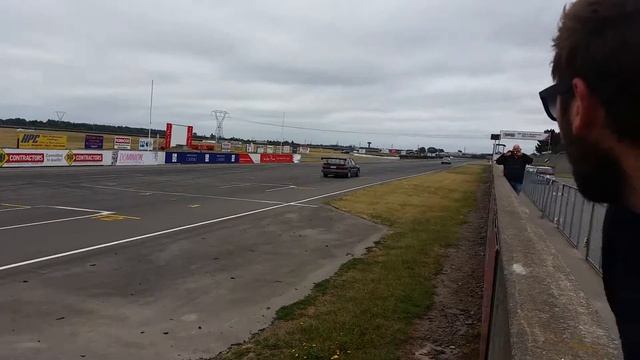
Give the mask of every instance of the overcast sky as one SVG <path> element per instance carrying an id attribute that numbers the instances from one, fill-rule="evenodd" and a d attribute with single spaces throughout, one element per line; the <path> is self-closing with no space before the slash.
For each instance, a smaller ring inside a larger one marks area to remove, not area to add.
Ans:
<path id="1" fill-rule="evenodd" d="M 487 151 L 489 134 L 501 130 L 542 130 L 556 126 L 545 117 L 536 92 L 550 84 L 551 42 L 564 1 L 447 0 L 277 1 L 134 1 L 44 1 L 4 0 L 0 2 L 0 118 L 19 117 L 43 120 L 54 117 L 53 110 L 67 111 L 65 121 L 148 126 L 150 82 L 155 81 L 153 128 L 163 128 L 166 121 L 193 125 L 199 134 L 215 132 L 210 110 L 223 109 L 232 115 L 225 125 L 225 135 L 259 139 L 280 138 L 281 128 L 252 124 L 245 120 L 280 124 L 286 111 L 286 125 L 368 133 L 333 133 L 284 128 L 285 138 L 301 142 L 356 144 L 372 141 L 375 146 L 412 148 L 432 145 L 450 150 Z"/>

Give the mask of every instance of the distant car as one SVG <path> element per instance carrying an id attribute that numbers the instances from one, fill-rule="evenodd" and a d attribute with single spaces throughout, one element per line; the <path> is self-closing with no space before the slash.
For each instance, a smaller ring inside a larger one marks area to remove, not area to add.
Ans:
<path id="1" fill-rule="evenodd" d="M 357 177 L 360 176 L 360 168 L 355 162 L 355 161 L 349 158 L 325 157 L 322 158 L 323 164 L 322 169 L 322 173 L 324 177 L 333 176 L 338 176 L 345 177 L 349 178 L 353 176 Z"/>
<path id="2" fill-rule="evenodd" d="M 452 160 L 451 157 L 446 157 L 441 160 L 441 164 L 446 164 L 450 165 L 452 164 Z"/>
<path id="3" fill-rule="evenodd" d="M 536 174 L 545 175 L 554 175 L 555 173 L 554 168 L 546 166 L 540 166 L 536 167 Z"/>

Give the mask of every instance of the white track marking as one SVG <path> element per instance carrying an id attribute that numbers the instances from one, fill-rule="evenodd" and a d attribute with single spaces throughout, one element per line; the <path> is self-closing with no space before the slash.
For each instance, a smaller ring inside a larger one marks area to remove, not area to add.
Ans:
<path id="1" fill-rule="evenodd" d="M 265 192 L 270 192 L 283 190 L 287 189 L 296 188 L 296 186 L 290 185 L 291 186 L 287 186 L 276 188 L 265 190 Z"/>
<path id="2" fill-rule="evenodd" d="M 38 225 L 54 223 L 74 220 L 87 218 L 106 215 L 113 214 L 113 212 L 103 212 L 99 213 L 88 215 L 72 217 L 45 221 L 31 223 L 15 225 L 0 227 L 0 230 L 5 230 L 19 228 L 34 226 Z"/>
<path id="3" fill-rule="evenodd" d="M 239 184 L 235 184 L 223 186 L 218 187 L 221 188 L 230 188 L 234 187 L 253 186 L 274 186 L 283 187 L 294 186 L 291 184 L 281 184 L 263 183 L 243 183 Z"/>
<path id="4" fill-rule="evenodd" d="M 287 206 L 287 203 L 273 206 L 248 212 L 233 215 L 197 223 L 174 228 L 147 234 L 103 244 L 52 255 L 3 266 L 0 266 L 0 271 L 54 259 L 107 247 L 130 242 L 183 230 L 232 219 L 279 208 Z"/>
<path id="5" fill-rule="evenodd" d="M 1 209 L 0 208 L 0 212 L 8 211 L 23 210 L 30 209 L 30 207 L 13 207 L 15 208 Z"/>
<path id="6" fill-rule="evenodd" d="M 400 177 L 376 182 L 338 191 L 317 196 L 293 202 L 280 204 L 260 209 L 205 221 L 151 233 L 107 243 L 79 249 L 25 261 L 8 265 L 0 266 L 0 271 L 6 270 L 18 267 L 81 253 L 125 243 L 131 242 L 157 236 L 197 227 L 237 218 L 273 210 L 287 206 L 294 205 L 339 194 L 403 179 L 411 178 L 442 170 L 451 169 L 447 168 L 436 169 L 413 175 Z"/>
<path id="7" fill-rule="evenodd" d="M 218 188 L 229 188 L 236 187 L 249 186 L 253 184 L 245 183 L 243 184 L 237 184 L 222 186 Z"/>
<path id="8" fill-rule="evenodd" d="M 104 189 L 112 190 L 133 192 L 140 193 L 144 193 L 159 194 L 177 196 L 196 197 L 216 199 L 240 201 L 261 203 L 270 204 L 276 204 L 280 205 L 284 204 L 288 205 L 288 203 L 278 201 L 251 199 L 230 197 L 211 195 L 180 193 L 174 192 L 154 191 L 125 188 L 105 186 L 93 185 L 85 184 L 81 184 L 81 186 Z M 308 206 L 310 205 L 298 204 L 293 204 L 290 206 Z"/>

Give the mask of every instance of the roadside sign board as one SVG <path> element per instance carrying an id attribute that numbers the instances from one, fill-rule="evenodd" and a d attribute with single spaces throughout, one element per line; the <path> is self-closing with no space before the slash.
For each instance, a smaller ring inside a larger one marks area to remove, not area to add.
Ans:
<path id="1" fill-rule="evenodd" d="M 115 136 L 114 139 L 114 149 L 123 150 L 130 150 L 131 148 L 131 137 L 123 136 Z"/>
<path id="2" fill-rule="evenodd" d="M 515 131 L 501 130 L 500 134 L 500 138 L 504 140 L 505 139 L 528 140 L 540 141 L 547 139 L 549 134 L 542 132 L 519 131 Z"/>
<path id="3" fill-rule="evenodd" d="M 18 134 L 18 148 L 23 149 L 66 149 L 67 145 L 67 136 L 63 135 L 49 135 L 33 133 Z"/>
<path id="4" fill-rule="evenodd" d="M 85 138 L 85 144 L 84 148 L 87 149 L 103 149 L 104 145 L 104 136 L 98 135 L 86 135 Z"/>
<path id="5" fill-rule="evenodd" d="M 139 150 L 143 151 L 147 151 L 153 149 L 153 139 L 147 138 L 140 138 L 139 140 L 139 144 L 138 146 Z"/>

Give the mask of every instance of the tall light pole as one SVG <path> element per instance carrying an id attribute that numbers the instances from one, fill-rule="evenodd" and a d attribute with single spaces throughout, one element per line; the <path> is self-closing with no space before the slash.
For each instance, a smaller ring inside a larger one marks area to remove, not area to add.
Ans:
<path id="1" fill-rule="evenodd" d="M 283 112 L 282 114 L 282 118 L 281 135 L 281 139 L 280 152 L 282 155 L 283 151 L 284 133 L 285 116 L 285 112 Z"/>
<path id="2" fill-rule="evenodd" d="M 154 80 L 152 80 L 151 83 L 150 103 L 149 116 L 148 140 L 150 144 L 152 142 L 151 137 L 152 117 L 153 96 L 154 86 Z M 151 151 L 152 145 L 150 149 L 150 147 L 148 147 L 148 151 Z"/>

